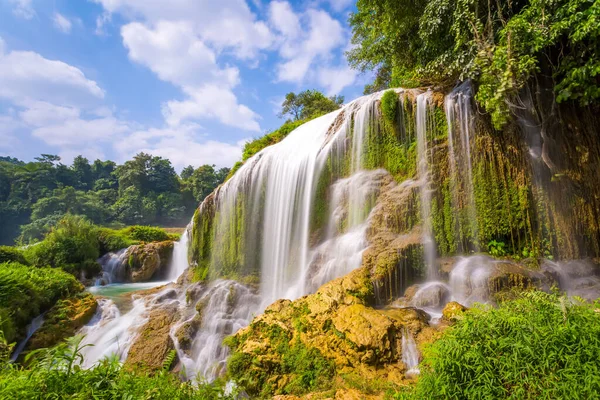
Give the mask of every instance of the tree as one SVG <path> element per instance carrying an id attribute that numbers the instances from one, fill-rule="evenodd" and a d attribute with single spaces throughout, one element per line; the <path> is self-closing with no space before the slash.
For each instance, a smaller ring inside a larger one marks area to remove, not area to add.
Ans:
<path id="1" fill-rule="evenodd" d="M 93 184 L 93 174 L 91 165 L 89 163 L 88 159 L 83 157 L 84 156 L 78 155 L 74 160 L 71 168 L 75 179 L 75 188 L 82 190 L 88 190 L 92 188 Z"/>
<path id="2" fill-rule="evenodd" d="M 188 180 L 192 175 L 194 171 L 194 169 L 192 165 L 189 165 L 183 169 L 180 176 L 181 176 L 181 179 L 186 180 Z"/>
<path id="3" fill-rule="evenodd" d="M 317 90 L 306 90 L 297 94 L 292 92 L 288 93 L 282 105 L 282 109 L 279 115 L 280 119 L 288 115 L 292 117 L 294 121 L 312 119 L 336 110 L 340 108 L 344 100 L 343 96 L 337 96 L 327 97 Z"/>

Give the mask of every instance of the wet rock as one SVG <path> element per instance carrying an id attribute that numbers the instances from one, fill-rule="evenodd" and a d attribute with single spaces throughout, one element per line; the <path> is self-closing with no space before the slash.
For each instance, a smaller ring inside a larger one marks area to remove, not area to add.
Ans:
<path id="1" fill-rule="evenodd" d="M 167 268 L 172 255 L 174 245 L 172 241 L 166 241 L 164 242 L 154 243 L 132 246 L 128 252 L 128 268 L 130 281 L 135 282 L 142 282 L 147 281 L 160 274 L 161 271 Z"/>
<path id="2" fill-rule="evenodd" d="M 26 350 L 33 350 L 41 348 L 48 348 L 54 346 L 64 339 L 73 336 L 83 326 L 89 322 L 94 315 L 97 309 L 97 302 L 93 295 L 88 292 L 84 292 L 70 298 L 58 301 L 48 312 L 45 317 L 42 325 L 34 334 L 30 339 L 27 344 Z"/>
<path id="3" fill-rule="evenodd" d="M 193 341 L 202 324 L 202 320 L 197 313 L 191 320 L 187 321 L 180 326 L 175 333 L 175 336 L 178 342 L 180 349 L 186 353 L 189 357 L 189 351 L 192 347 Z"/>
<path id="4" fill-rule="evenodd" d="M 172 350 L 174 350 L 174 344 L 170 336 L 170 331 L 172 324 L 178 320 L 179 314 L 176 306 L 167 306 L 155 310 L 150 313 L 148 321 L 141 329 L 139 334 L 129 351 L 125 364 L 129 368 L 146 370 L 151 372 L 161 370 L 164 361 Z"/>
<path id="5" fill-rule="evenodd" d="M 448 285 L 440 282 L 431 282 L 424 285 L 420 286 L 418 290 L 413 297 L 411 304 L 416 307 L 420 307 L 438 309 L 444 306 L 449 301 L 451 294 Z"/>
<path id="6" fill-rule="evenodd" d="M 197 301 L 202 295 L 206 289 L 206 285 L 202 282 L 198 282 L 198 283 L 193 284 L 187 288 L 186 293 L 186 302 L 189 304 Z"/>
<path id="7" fill-rule="evenodd" d="M 431 318 L 427 313 L 422 310 L 412 307 L 405 307 L 401 308 L 387 308 L 381 311 L 385 315 L 395 321 L 398 326 L 402 326 L 407 328 L 414 334 L 420 332 L 423 328 L 427 326 Z"/>

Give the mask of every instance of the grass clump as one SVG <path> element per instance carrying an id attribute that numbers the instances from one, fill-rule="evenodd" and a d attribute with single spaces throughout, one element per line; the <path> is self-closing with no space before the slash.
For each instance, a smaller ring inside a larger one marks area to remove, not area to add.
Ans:
<path id="1" fill-rule="evenodd" d="M 522 293 L 518 298 L 503 303 L 496 309 L 480 306 L 472 309 L 437 341 L 425 350 L 421 368 L 422 374 L 416 386 L 406 392 L 396 394 L 394 399 L 582 399 L 597 398 L 600 388 L 600 314 L 598 310 L 600 303 L 591 304 L 561 296 L 536 291 Z"/>
<path id="2" fill-rule="evenodd" d="M 11 262 L 16 262 L 24 265 L 28 264 L 24 256 L 23 251 L 15 247 L 7 246 L 0 246 L 0 263 Z"/>

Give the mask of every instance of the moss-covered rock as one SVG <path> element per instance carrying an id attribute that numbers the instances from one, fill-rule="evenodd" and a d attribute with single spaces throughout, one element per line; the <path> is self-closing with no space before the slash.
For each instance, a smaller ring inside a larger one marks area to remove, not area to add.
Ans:
<path id="1" fill-rule="evenodd" d="M 174 344 L 170 336 L 170 332 L 171 326 L 180 318 L 176 305 L 167 305 L 151 312 L 148 318 L 148 322 L 142 327 L 138 336 L 130 348 L 125 364 L 128 367 L 136 369 L 142 369 L 150 372 L 160 370 L 165 360 L 174 348 Z"/>
<path id="2" fill-rule="evenodd" d="M 332 389 L 334 380 L 339 389 L 346 386 L 344 375 L 353 374 L 368 379 L 381 379 L 385 381 L 397 382 L 403 379 L 402 348 L 402 331 L 406 328 L 416 334 L 428 326 L 428 317 L 421 311 L 413 308 L 381 310 L 370 307 L 375 303 L 372 278 L 367 268 L 359 268 L 348 275 L 325 284 L 314 294 L 303 297 L 295 301 L 279 300 L 266 309 L 264 314 L 257 316 L 248 327 L 241 330 L 227 341 L 233 351 L 228 368 L 232 378 L 248 391 L 251 396 L 267 396 L 275 394 L 290 394 L 301 395 L 308 391 Z M 319 370 L 327 379 L 306 379 L 309 364 L 316 374 Z"/>
<path id="3" fill-rule="evenodd" d="M 133 282 L 142 282 L 147 281 L 157 276 L 168 267 L 172 255 L 174 244 L 172 241 L 165 241 L 163 242 L 151 243 L 133 246 L 128 249 L 128 265 L 130 280 Z"/>
<path id="4" fill-rule="evenodd" d="M 464 313 L 468 308 L 457 302 L 455 301 L 447 303 L 442 312 L 443 319 L 448 322 L 451 322 Z"/>
<path id="5" fill-rule="evenodd" d="M 97 308 L 97 302 L 93 295 L 88 292 L 82 292 L 70 298 L 58 301 L 48 312 L 45 316 L 43 324 L 33 335 L 30 339 L 27 344 L 26 350 L 35 350 L 35 349 L 52 347 L 64 339 L 72 336 L 94 316 Z"/>

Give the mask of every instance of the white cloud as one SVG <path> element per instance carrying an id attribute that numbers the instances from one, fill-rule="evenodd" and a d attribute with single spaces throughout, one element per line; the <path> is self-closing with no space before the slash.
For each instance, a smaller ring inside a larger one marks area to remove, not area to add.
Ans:
<path id="1" fill-rule="evenodd" d="M 13 13 L 17 16 L 28 20 L 33 18 L 36 14 L 33 8 L 32 4 L 32 0 L 8 0 L 13 6 Z"/>
<path id="2" fill-rule="evenodd" d="M 4 55 L 6 45 L 4 40 L 0 36 L 0 57 Z"/>
<path id="3" fill-rule="evenodd" d="M 104 92 L 95 81 L 87 79 L 81 70 L 63 62 L 54 60 L 49 60 L 34 52 L 12 51 L 0 55 L 0 98 L 5 98 L 17 103 L 32 100 L 53 102 L 53 103 L 77 105 L 94 99 L 98 100 L 104 98 Z"/>
<path id="4" fill-rule="evenodd" d="M 79 118 L 69 118 L 52 125 L 46 125 L 36 128 L 32 131 L 32 135 L 52 146 L 56 146 L 62 148 L 85 147 L 90 143 L 111 142 L 118 135 L 126 134 L 130 129 L 126 123 L 113 117 L 106 117 L 87 120 Z"/>
<path id="5" fill-rule="evenodd" d="M 101 4 L 108 13 L 114 13 L 118 12 L 130 19 L 142 19 L 147 26 L 152 26 L 161 21 L 187 22 L 193 27 L 194 33 L 204 41 L 214 46 L 219 50 L 232 50 L 233 55 L 241 59 L 249 59 L 255 57 L 258 51 L 269 47 L 273 40 L 271 33 L 266 25 L 257 19 L 248 6 L 245 0 L 172 0 L 167 7 L 160 1 L 136 0 L 93 0 L 97 3 Z"/>
<path id="6" fill-rule="evenodd" d="M 285 1 L 275 1 L 270 3 L 269 12 L 269 20 L 275 29 L 284 35 L 287 39 L 293 39 L 299 36 L 301 32 L 301 29 L 299 17 L 294 12 L 290 4 Z"/>
<path id="7" fill-rule="evenodd" d="M 225 88 L 208 83 L 194 92 L 189 92 L 189 98 L 184 101 L 170 101 L 163 105 L 163 113 L 167 122 L 171 125 L 179 125 L 182 121 L 190 119 L 198 119 L 206 117 L 212 118 L 216 118 L 221 122 L 227 125 L 251 131 L 260 131 L 260 127 L 257 121 L 259 116 L 246 106 L 237 103 L 237 99 L 231 91 Z"/>
<path id="8" fill-rule="evenodd" d="M 172 125 L 178 125 L 184 120 L 208 118 L 214 118 L 227 125 L 254 131 L 260 130 L 256 114 L 246 106 L 239 104 L 232 89 L 240 82 L 238 68 L 228 66 L 222 67 L 217 64 L 215 52 L 208 47 L 196 36 L 190 23 L 160 21 L 153 30 L 138 22 L 130 23 L 122 28 L 123 43 L 129 51 L 130 59 L 148 67 L 162 80 L 172 83 L 180 88 L 188 96 L 182 101 L 172 100 L 163 104 L 163 113 L 167 122 Z"/>
<path id="9" fill-rule="evenodd" d="M 348 66 L 341 66 L 343 67 L 331 68 L 327 67 L 319 69 L 319 81 L 322 86 L 326 88 L 326 95 L 334 95 L 339 93 L 346 87 L 353 84 L 356 80 L 357 72 Z"/>
<path id="10" fill-rule="evenodd" d="M 17 119 L 12 115 L 7 114 L 3 115 L 0 115 L 0 149 L 7 152 L 16 150 L 19 146 L 20 142 L 15 132 L 23 128 L 23 124 Z"/>
<path id="11" fill-rule="evenodd" d="M 108 12 L 104 12 L 96 18 L 96 27 L 95 34 L 101 36 L 105 35 L 106 33 L 104 29 L 104 26 L 111 21 L 112 18 L 110 13 Z"/>
<path id="12" fill-rule="evenodd" d="M 25 109 L 19 113 L 22 121 L 32 126 L 39 127 L 61 123 L 66 120 L 79 118 L 80 114 L 80 110 L 78 108 L 61 106 L 46 102 L 38 101 L 27 101 L 21 104 Z"/>
<path id="13" fill-rule="evenodd" d="M 140 23 L 131 23 L 124 26 L 121 30 L 125 47 L 129 50 L 130 59 L 148 67 L 161 79 L 179 86 L 198 86 L 207 82 L 213 82 L 231 87 L 235 86 L 239 81 L 239 71 L 235 68 L 221 68 L 217 65 L 215 53 L 196 37 L 190 24 L 185 22 L 174 22 L 160 21 L 154 30 Z"/>
<path id="14" fill-rule="evenodd" d="M 345 42 L 345 34 L 340 22 L 330 16 L 326 11 L 310 9 L 302 16 L 307 25 L 307 29 L 299 36 L 295 35 L 295 29 L 289 31 L 285 28 L 281 28 L 286 20 L 290 20 L 289 12 L 293 12 L 288 2 L 275 6 L 284 10 L 271 14 L 271 24 L 283 34 L 283 42 L 280 48 L 280 55 L 286 60 L 277 65 L 277 80 L 298 83 L 302 83 L 307 79 L 312 66 L 324 64 L 330 61 L 333 52 Z"/>
<path id="15" fill-rule="evenodd" d="M 118 149 L 123 160 L 127 159 L 141 151 L 169 159 L 178 171 L 188 165 L 214 164 L 220 167 L 229 167 L 239 160 L 246 140 L 241 140 L 234 144 L 211 140 L 206 140 L 203 134 L 199 132 L 199 127 L 195 124 L 188 124 L 175 128 L 168 127 L 161 129 L 154 128 L 137 131 L 122 140 Z"/>
<path id="16" fill-rule="evenodd" d="M 53 17 L 53 21 L 55 28 L 64 33 L 67 34 L 71 32 L 72 24 L 70 20 L 61 14 L 57 12 L 56 12 Z"/>

